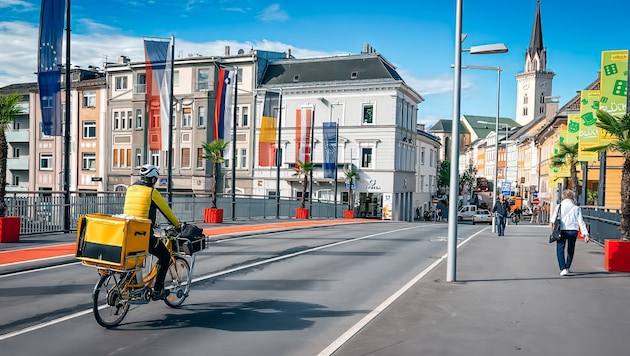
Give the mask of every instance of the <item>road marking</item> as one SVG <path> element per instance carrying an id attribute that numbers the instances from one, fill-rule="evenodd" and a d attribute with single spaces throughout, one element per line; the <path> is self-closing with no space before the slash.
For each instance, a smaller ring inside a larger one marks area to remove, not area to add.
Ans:
<path id="1" fill-rule="evenodd" d="M 373 237 L 418 228 L 418 226 L 404 228 L 377 233 L 347 240 L 340 241 L 312 248 L 297 252 L 268 259 L 218 272 L 195 278 L 191 282 L 193 284 L 204 280 L 214 278 L 258 266 L 316 251 L 341 245 L 348 243 L 362 240 Z M 34 325 L 26 328 L 5 334 L 0 335 L 0 341 L 4 340 L 63 322 L 75 318 L 91 313 L 92 313 L 92 308 L 43 323 Z"/>
<path id="2" fill-rule="evenodd" d="M 370 322 L 380 314 L 420 280 L 447 258 L 447 254 L 445 254 L 435 261 L 428 267 L 413 278 L 407 283 L 383 302 L 354 325 L 327 347 L 318 354 L 318 356 L 330 356 L 344 344 L 355 335 Z M 456 247 L 459 248 L 473 238 L 489 228 L 486 228 L 477 232 L 466 239 Z"/>

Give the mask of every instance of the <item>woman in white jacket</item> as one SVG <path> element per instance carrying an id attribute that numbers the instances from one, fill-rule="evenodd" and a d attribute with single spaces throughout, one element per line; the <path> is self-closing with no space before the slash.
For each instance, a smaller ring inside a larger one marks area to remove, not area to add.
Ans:
<path id="1" fill-rule="evenodd" d="M 562 194 L 562 200 L 559 207 L 561 214 L 561 238 L 556 242 L 557 246 L 557 257 L 561 276 L 567 276 L 570 272 L 570 267 L 573 260 L 576 242 L 578 234 L 578 230 L 581 230 L 585 242 L 588 243 L 590 239 L 586 224 L 585 224 L 580 207 L 574 204 L 575 194 L 573 190 L 569 189 L 565 189 Z M 559 209 L 555 209 L 550 221 L 554 222 Z M 567 255 L 565 260 L 565 246 L 567 246 Z"/>

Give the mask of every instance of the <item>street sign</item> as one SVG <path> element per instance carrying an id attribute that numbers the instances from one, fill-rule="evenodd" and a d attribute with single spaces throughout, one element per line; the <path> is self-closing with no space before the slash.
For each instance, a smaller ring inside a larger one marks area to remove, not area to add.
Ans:
<path id="1" fill-rule="evenodd" d="M 511 183 L 509 182 L 503 182 L 501 185 L 501 195 L 502 193 L 505 197 L 509 197 L 511 194 Z"/>
<path id="2" fill-rule="evenodd" d="M 536 189 L 533 193 L 533 197 L 536 198 L 538 198 L 538 192 Z"/>
<path id="3" fill-rule="evenodd" d="M 433 204 L 437 204 L 438 203 L 438 199 L 439 198 L 435 197 L 433 199 Z"/>
<path id="4" fill-rule="evenodd" d="M 538 197 L 534 197 L 533 200 L 533 204 L 537 205 L 540 202 Z"/>

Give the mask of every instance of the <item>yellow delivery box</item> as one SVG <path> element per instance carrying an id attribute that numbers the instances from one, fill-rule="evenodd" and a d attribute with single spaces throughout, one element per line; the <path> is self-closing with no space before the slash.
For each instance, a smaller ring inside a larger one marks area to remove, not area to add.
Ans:
<path id="1" fill-rule="evenodd" d="M 84 264 L 120 270 L 127 270 L 142 267 L 148 252 L 149 240 L 151 229 L 151 220 L 147 219 L 124 216 L 116 216 L 101 214 L 88 214 L 80 217 L 78 223 L 76 257 L 82 260 Z"/>

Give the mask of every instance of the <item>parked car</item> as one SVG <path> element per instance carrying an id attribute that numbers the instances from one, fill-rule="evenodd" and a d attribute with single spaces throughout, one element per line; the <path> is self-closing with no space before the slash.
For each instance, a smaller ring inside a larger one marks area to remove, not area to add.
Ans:
<path id="1" fill-rule="evenodd" d="M 492 222 L 492 218 L 490 213 L 489 210 L 482 209 L 478 209 L 474 215 L 472 217 L 472 223 L 473 225 L 479 223 L 486 223 L 491 224 Z"/>
<path id="2" fill-rule="evenodd" d="M 460 208 L 457 214 L 458 221 L 468 220 L 472 220 L 472 218 L 475 214 L 477 210 L 478 210 L 476 205 L 464 205 L 464 206 Z"/>

